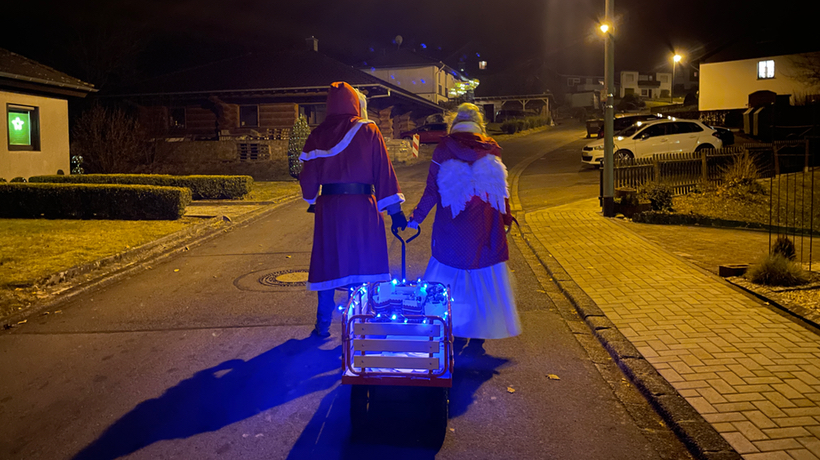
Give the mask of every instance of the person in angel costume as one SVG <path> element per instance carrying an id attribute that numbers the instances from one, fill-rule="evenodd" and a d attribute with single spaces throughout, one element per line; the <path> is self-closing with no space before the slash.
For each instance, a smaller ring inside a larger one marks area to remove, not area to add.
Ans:
<path id="1" fill-rule="evenodd" d="M 366 97 L 345 82 L 334 82 L 328 90 L 326 119 L 310 133 L 300 156 L 303 166 L 299 179 L 303 197 L 315 212 L 313 243 L 307 288 L 318 293 L 316 324 L 312 334 L 323 338 L 328 336 L 334 308 L 334 290 L 339 287 L 370 282 L 390 280 L 387 244 L 382 211 L 387 210 L 392 219 L 392 227 L 405 229 L 407 222 L 400 205 L 404 200 L 382 136 L 376 124 L 366 118 Z"/>
<path id="2" fill-rule="evenodd" d="M 475 105 L 466 103 L 460 105 L 450 125 L 449 135 L 443 138 L 434 151 L 424 192 L 410 219 L 409 227 L 416 228 L 426 217 L 433 207 L 437 206 L 432 233 L 432 255 L 424 276 L 425 280 L 438 282 L 450 286 L 452 301 L 452 324 L 454 336 L 469 339 L 481 347 L 484 339 L 506 338 L 520 334 L 521 328 L 510 279 L 510 272 L 506 263 L 509 258 L 505 227 L 512 224 L 513 218 L 510 212 L 506 168 L 500 159 L 501 149 L 493 139 L 486 136 L 482 111 Z"/>

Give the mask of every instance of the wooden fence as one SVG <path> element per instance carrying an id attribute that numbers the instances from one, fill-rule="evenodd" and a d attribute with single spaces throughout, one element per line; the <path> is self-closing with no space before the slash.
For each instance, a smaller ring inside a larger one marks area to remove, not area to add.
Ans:
<path id="1" fill-rule="evenodd" d="M 682 195 L 707 185 L 717 185 L 721 183 L 723 173 L 733 162 L 738 155 L 748 155 L 753 158 L 760 177 L 769 177 L 801 169 L 808 166 L 810 157 L 809 144 L 804 139 L 794 141 L 780 141 L 764 144 L 760 143 L 736 145 L 721 149 L 705 149 L 698 152 L 657 154 L 652 157 L 614 161 L 614 188 L 628 187 L 636 189 L 645 184 L 655 182 L 669 186 L 675 195 Z"/>

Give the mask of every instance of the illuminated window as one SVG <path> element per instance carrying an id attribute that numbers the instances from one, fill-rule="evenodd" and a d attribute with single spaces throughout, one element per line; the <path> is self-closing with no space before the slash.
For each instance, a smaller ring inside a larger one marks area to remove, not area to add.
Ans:
<path id="1" fill-rule="evenodd" d="M 775 74 L 775 65 L 774 60 L 765 60 L 758 62 L 758 79 L 770 79 L 774 78 Z"/>
<path id="2" fill-rule="evenodd" d="M 21 150 L 40 151 L 39 121 L 39 108 L 7 104 L 8 134 L 8 146 L 9 150 Z"/>
<path id="3" fill-rule="evenodd" d="M 246 106 L 240 106 L 240 118 L 239 116 L 240 127 L 259 127 L 258 118 L 258 105 L 248 105 Z"/>
<path id="4" fill-rule="evenodd" d="M 482 70 L 486 69 L 487 65 L 487 62 L 485 61 L 479 61 L 479 69 L 483 69 Z"/>
<path id="5" fill-rule="evenodd" d="M 180 107 L 178 108 L 171 108 L 169 112 L 169 126 L 172 128 L 177 128 L 184 129 L 186 125 L 186 115 L 185 108 Z"/>

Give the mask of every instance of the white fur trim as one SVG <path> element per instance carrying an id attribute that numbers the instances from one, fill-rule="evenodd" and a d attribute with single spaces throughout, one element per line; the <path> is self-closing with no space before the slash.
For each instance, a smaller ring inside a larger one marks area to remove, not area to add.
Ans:
<path id="1" fill-rule="evenodd" d="M 492 207 L 502 213 L 506 212 L 505 198 L 510 198 L 507 183 L 507 171 L 505 166 L 496 155 L 487 155 L 471 164 L 455 159 L 448 160 L 442 163 L 437 176 L 437 183 L 443 207 L 450 207 L 454 219 L 465 208 L 467 203 L 475 196 L 488 203 Z"/>
<path id="2" fill-rule="evenodd" d="M 316 197 L 315 197 L 312 199 L 307 199 L 303 198 L 307 203 L 313 205 L 315 204 L 317 199 L 319 195 L 319 193 L 317 193 Z"/>
<path id="3" fill-rule="evenodd" d="M 387 207 L 393 204 L 399 203 L 403 203 L 406 199 L 402 193 L 398 193 L 393 195 L 386 197 L 382 199 L 377 202 L 377 207 L 380 212 L 384 210 Z"/>
<path id="4" fill-rule="evenodd" d="M 346 286 L 353 284 L 361 284 L 369 282 L 389 281 L 391 279 L 389 273 L 384 274 L 366 275 L 354 275 L 332 280 L 325 281 L 317 283 L 313 283 L 307 282 L 306 285 L 308 291 L 319 291 L 333 289 Z"/>
<path id="5" fill-rule="evenodd" d="M 370 123 L 375 124 L 375 122 L 371 120 L 359 120 L 353 125 L 340 142 L 328 150 L 321 150 L 317 149 L 309 152 L 302 152 L 299 158 L 301 162 L 308 161 L 317 158 L 322 158 L 335 156 L 348 147 L 354 136 L 363 125 Z"/>
<path id="6" fill-rule="evenodd" d="M 481 134 L 484 133 L 484 130 L 478 123 L 466 121 L 460 121 L 452 125 L 449 133 L 465 132 Z"/>

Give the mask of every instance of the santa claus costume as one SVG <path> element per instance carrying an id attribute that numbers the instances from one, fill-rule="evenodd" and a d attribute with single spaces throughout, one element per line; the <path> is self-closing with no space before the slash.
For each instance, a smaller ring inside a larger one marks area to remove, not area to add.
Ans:
<path id="1" fill-rule="evenodd" d="M 425 280 L 439 282 L 450 286 L 452 300 L 452 323 L 454 335 L 462 338 L 485 339 L 505 338 L 520 334 L 521 328 L 506 262 L 509 258 L 505 227 L 513 222 L 509 206 L 506 168 L 500 158 L 501 149 L 493 139 L 485 136 L 480 109 L 472 104 L 462 104 L 452 123 L 449 135 L 442 140 L 434 151 L 424 194 L 413 212 L 409 226 L 414 227 L 424 220 L 433 207 L 437 206 L 432 233 L 432 255 L 424 276 Z"/>
<path id="2" fill-rule="evenodd" d="M 357 91 L 344 81 L 331 84 L 328 93 L 326 119 L 310 133 L 300 157 L 304 165 L 299 177 L 303 198 L 315 208 L 314 234 L 307 288 L 312 291 L 319 291 L 315 335 L 327 337 L 334 307 L 333 297 L 334 289 L 345 286 L 390 279 L 386 235 L 381 211 L 386 210 L 393 216 L 394 223 L 405 219 L 400 206 L 404 200 L 382 136 L 376 124 L 361 116 L 364 111 Z"/>

